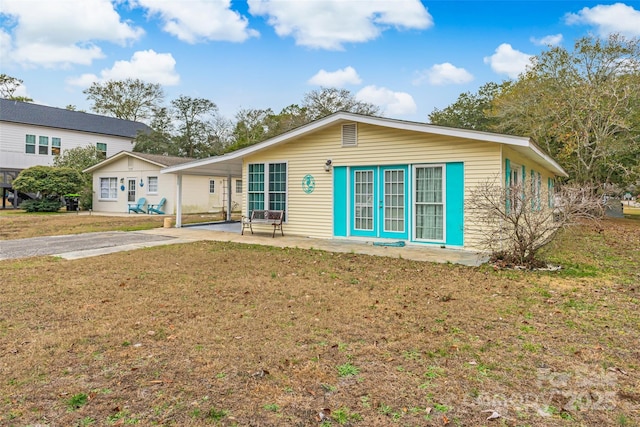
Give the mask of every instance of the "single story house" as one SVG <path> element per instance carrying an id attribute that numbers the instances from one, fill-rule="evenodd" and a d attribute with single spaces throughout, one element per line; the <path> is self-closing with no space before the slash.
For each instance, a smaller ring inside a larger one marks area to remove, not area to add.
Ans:
<path id="1" fill-rule="evenodd" d="M 255 145 L 224 155 L 171 166 L 162 170 L 162 174 L 199 174 L 222 175 L 229 173 L 239 174 L 245 183 L 242 196 L 242 211 L 246 216 L 254 209 L 276 209 L 285 211 L 285 234 L 332 239 L 364 239 L 370 241 L 401 241 L 411 244 L 428 244 L 465 249 L 478 249 L 479 236 L 471 213 L 465 211 L 465 201 L 476 187 L 493 177 L 505 186 L 533 178 L 540 187 L 544 183 L 551 188 L 556 177 L 568 174 L 529 138 L 437 126 L 421 123 L 338 112 Z M 177 213 L 187 203 L 191 189 L 178 187 Z M 175 226 L 182 226 L 178 218 Z"/>
<path id="2" fill-rule="evenodd" d="M 191 162 L 195 159 L 124 151 L 122 151 L 83 171 L 93 174 L 93 210 L 104 212 L 128 212 L 128 205 L 136 202 L 142 197 L 146 198 L 147 204 L 158 204 L 163 197 L 167 200 L 162 211 L 168 214 L 176 214 L 177 176 L 159 173 L 164 168 Z M 185 188 L 186 193 L 182 200 L 182 213 L 220 212 L 224 210 L 230 214 L 231 210 L 240 210 L 242 187 L 242 180 L 238 177 L 206 175 L 186 175 L 182 178 L 181 186 Z"/>
<path id="3" fill-rule="evenodd" d="M 2 208 L 6 207 L 5 196 L 13 191 L 11 184 L 21 170 L 34 166 L 52 166 L 55 158 L 67 150 L 79 147 L 94 146 L 107 157 L 124 150 L 132 150 L 135 138 L 139 132 L 149 132 L 150 128 L 143 123 L 31 103 L 5 99 L 0 99 L 0 189 L 2 193 Z"/>

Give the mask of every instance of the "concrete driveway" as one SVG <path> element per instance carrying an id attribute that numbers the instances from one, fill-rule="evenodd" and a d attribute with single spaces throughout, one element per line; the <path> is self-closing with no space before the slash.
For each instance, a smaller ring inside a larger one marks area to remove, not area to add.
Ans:
<path id="1" fill-rule="evenodd" d="M 23 239 L 0 241 L 0 260 L 50 255 L 59 256 L 68 259 L 72 259 L 146 247 L 184 241 L 176 237 L 135 232 L 98 232 L 73 235 L 40 237 Z"/>
<path id="2" fill-rule="evenodd" d="M 131 232 L 106 232 L 0 241 L 0 260 L 49 255 L 56 256 L 66 259 L 76 259 L 155 246 L 208 240 L 307 249 L 317 249 L 332 252 L 345 252 L 442 263 L 448 262 L 471 266 L 476 266 L 487 260 L 483 254 L 477 252 L 419 245 L 408 245 L 404 247 L 392 247 L 376 246 L 366 241 L 346 239 L 318 239 L 294 236 L 282 236 L 271 237 L 272 232 L 240 235 L 241 224 L 237 223 L 227 224 L 215 224 L 177 228 L 160 228 Z"/>

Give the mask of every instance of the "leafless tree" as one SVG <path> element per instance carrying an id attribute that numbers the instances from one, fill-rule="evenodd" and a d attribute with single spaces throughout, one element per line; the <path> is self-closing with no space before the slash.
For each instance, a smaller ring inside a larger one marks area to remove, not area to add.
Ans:
<path id="1" fill-rule="evenodd" d="M 510 264 L 533 267 L 543 264 L 538 258 L 538 252 L 555 238 L 560 230 L 584 221 L 597 221 L 603 216 L 603 204 L 593 189 L 583 185 L 567 185 L 557 188 L 541 188 L 540 182 L 534 179 L 521 185 L 504 186 L 500 184 L 500 179 L 496 177 L 479 184 L 472 192 L 466 203 L 466 209 L 473 219 L 469 226 L 478 237 L 480 246 L 492 254 L 495 259 L 501 259 Z"/>

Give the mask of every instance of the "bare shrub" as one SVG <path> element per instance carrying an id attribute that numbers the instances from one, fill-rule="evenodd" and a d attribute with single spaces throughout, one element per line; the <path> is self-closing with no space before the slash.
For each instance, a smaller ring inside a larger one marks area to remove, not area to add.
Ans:
<path id="1" fill-rule="evenodd" d="M 494 260 L 500 260 L 507 264 L 526 266 L 531 268 L 544 265 L 537 257 L 539 250 L 551 242 L 560 230 L 586 220 L 596 222 L 603 216 L 603 205 L 594 188 L 582 185 L 565 185 L 556 190 L 543 188 L 539 183 L 528 183 L 506 187 L 500 184 L 500 179 L 497 177 L 487 180 L 476 187 L 464 205 L 472 217 L 476 233 L 480 236 L 479 243 L 482 248 L 490 252 Z"/>

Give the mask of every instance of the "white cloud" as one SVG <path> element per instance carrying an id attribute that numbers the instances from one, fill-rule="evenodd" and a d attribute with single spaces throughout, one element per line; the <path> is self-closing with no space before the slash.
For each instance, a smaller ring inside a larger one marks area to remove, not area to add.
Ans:
<path id="1" fill-rule="evenodd" d="M 474 79 L 473 75 L 463 68 L 457 67 L 447 62 L 448 63 L 437 64 L 433 65 L 430 69 L 419 72 L 413 82 L 415 84 L 420 84 L 426 79 L 431 85 L 463 84 L 470 82 Z"/>
<path id="2" fill-rule="evenodd" d="M 144 32 L 142 29 L 121 21 L 119 16 L 110 0 L 67 0 L 63 2 L 43 1 L 35 3 L 22 0 L 3 0 L 1 14 L 10 19 L 12 25 L 9 33 L 11 38 L 8 42 L 3 34 L 3 54 L 12 61 L 25 66 L 38 66 L 53 67 L 74 64 L 90 65 L 94 59 L 105 57 L 101 49 L 96 45 L 96 41 L 107 41 L 121 45 L 125 45 L 141 37 Z"/>
<path id="3" fill-rule="evenodd" d="M 569 25 L 583 24 L 595 26 L 600 36 L 606 37 L 612 33 L 619 33 L 629 37 L 635 37 L 640 36 L 640 12 L 632 7 L 621 3 L 616 3 L 611 5 L 598 5 L 591 8 L 584 8 L 577 13 L 569 13 L 565 15 L 565 22 Z"/>
<path id="4" fill-rule="evenodd" d="M 512 48 L 511 44 L 503 43 L 496 49 L 494 54 L 484 58 L 484 63 L 490 65 L 493 71 L 500 74 L 505 74 L 511 78 L 517 78 L 519 74 L 525 71 L 531 60 L 532 56 L 519 51 Z"/>
<path id="5" fill-rule="evenodd" d="M 3 58 L 4 61 L 8 61 L 12 54 L 13 47 L 12 46 L 12 39 L 11 35 L 7 32 L 0 28 L 0 58 Z"/>
<path id="6" fill-rule="evenodd" d="M 342 87 L 348 84 L 361 84 L 361 79 L 356 71 L 353 67 L 349 66 L 343 69 L 337 70 L 333 72 L 329 72 L 323 69 L 321 70 L 308 80 L 309 84 L 328 87 Z"/>
<path id="7" fill-rule="evenodd" d="M 100 76 L 93 74 L 84 74 L 78 77 L 67 80 L 67 83 L 75 86 L 86 87 L 90 86 L 93 82 L 101 82 L 109 80 L 123 80 L 127 78 L 140 79 L 148 83 L 158 83 L 164 86 L 168 86 L 177 85 L 181 79 L 175 70 L 176 61 L 170 53 L 157 53 L 152 50 L 134 52 L 130 61 L 116 61 L 113 67 L 109 69 L 105 69 L 100 72 Z"/>
<path id="8" fill-rule="evenodd" d="M 361 89 L 355 96 L 357 100 L 374 104 L 382 108 L 385 115 L 392 116 L 397 116 L 414 114 L 417 110 L 416 104 L 412 96 L 405 92 L 395 92 L 387 88 L 370 85 Z"/>
<path id="9" fill-rule="evenodd" d="M 531 37 L 530 40 L 533 44 L 543 46 L 557 46 L 562 42 L 563 38 L 563 34 L 556 34 L 554 35 L 549 35 L 539 38 Z"/>
<path id="10" fill-rule="evenodd" d="M 230 8 L 230 0 L 219 0 L 215 1 L 205 0 L 191 0 L 186 3 L 182 1 L 152 0 L 135 0 L 135 5 L 145 8 L 153 15 L 158 15 L 164 23 L 163 30 L 171 34 L 181 40 L 192 44 L 208 40 L 221 41 L 241 42 L 259 35 L 258 31 L 248 28 L 248 19 Z"/>
<path id="11" fill-rule="evenodd" d="M 267 0 L 248 0 L 249 12 L 255 16 L 267 16 L 269 24 L 273 26 L 280 37 L 292 36 L 298 45 L 321 49 L 336 50 L 343 50 L 343 44 L 369 41 L 379 36 L 382 31 L 390 27 L 401 29 L 426 29 L 433 25 L 433 18 L 419 0 L 387 0 L 365 1 L 321 0 L 289 1 Z"/>

